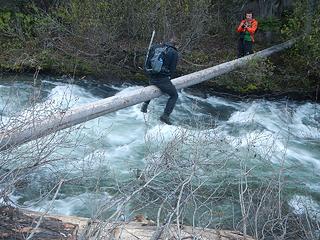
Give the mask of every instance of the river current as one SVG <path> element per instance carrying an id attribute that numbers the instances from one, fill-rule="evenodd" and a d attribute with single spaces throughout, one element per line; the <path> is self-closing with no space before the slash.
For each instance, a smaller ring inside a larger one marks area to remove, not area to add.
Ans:
<path id="1" fill-rule="evenodd" d="M 237 179 L 237 173 L 240 167 L 239 163 L 247 160 L 246 164 L 259 177 L 275 174 L 270 170 L 283 166 L 285 173 L 283 186 L 288 205 L 295 214 L 300 214 L 307 210 L 320 218 L 320 105 L 312 102 L 299 102 L 284 100 L 273 101 L 263 100 L 233 100 L 216 96 L 198 96 L 189 89 L 179 91 L 179 99 L 171 117 L 175 125 L 169 126 L 161 123 L 159 119 L 167 99 L 166 95 L 151 101 L 147 114 L 140 113 L 140 105 L 132 106 L 87 122 L 78 127 L 73 127 L 72 131 L 64 130 L 61 137 L 48 143 L 52 147 L 56 146 L 48 158 L 53 160 L 51 165 L 27 177 L 26 183 L 13 189 L 11 195 L 12 202 L 18 206 L 34 210 L 45 210 L 51 200 L 44 195 L 61 179 L 72 179 L 64 184 L 57 198 L 50 209 L 51 213 L 90 217 L 94 214 L 97 205 L 112 196 L 115 190 L 108 183 L 128 180 L 137 169 L 143 169 L 150 154 L 156 155 L 161 145 L 169 141 L 175 133 L 180 132 L 187 134 L 200 134 L 196 142 L 203 146 L 203 139 L 214 138 L 216 143 L 220 142 L 223 151 L 242 152 L 235 157 L 230 155 L 227 172 L 229 177 Z M 91 102 L 118 94 L 125 94 L 142 86 L 128 85 L 111 85 L 85 80 L 73 83 L 64 78 L 58 79 L 47 77 L 40 78 L 35 88 L 32 78 L 24 76 L 2 78 L 0 82 L 0 104 L 2 125 L 7 124 L 13 116 L 21 115 L 27 117 L 31 108 L 42 115 L 57 108 L 63 109 Z M 218 158 L 216 149 L 206 153 L 206 161 Z M 36 143 L 32 142 L 20 147 L 20 152 L 27 151 L 28 147 Z M 95 187 L 99 181 L 99 192 Z M 82 176 L 81 180 L 77 180 L 76 176 Z M 189 151 L 186 147 L 184 155 Z M 23 160 L 22 154 L 17 156 Z M 226 175 L 226 170 L 220 173 Z"/>

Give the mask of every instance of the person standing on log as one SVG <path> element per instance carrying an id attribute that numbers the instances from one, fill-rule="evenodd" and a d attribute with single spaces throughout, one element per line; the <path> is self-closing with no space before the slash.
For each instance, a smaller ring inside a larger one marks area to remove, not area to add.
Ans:
<path id="1" fill-rule="evenodd" d="M 246 11 L 245 19 L 242 20 L 239 25 L 236 31 L 240 33 L 240 35 L 238 43 L 238 56 L 239 58 L 253 53 L 254 34 L 256 31 L 258 26 L 258 22 L 253 17 L 253 12 L 249 10 L 250 11 Z"/>
<path id="2" fill-rule="evenodd" d="M 173 110 L 175 105 L 178 98 L 178 94 L 176 89 L 171 80 L 174 75 L 178 61 L 177 38 L 172 36 L 169 41 L 163 44 L 156 44 L 152 46 L 149 52 L 146 62 L 145 67 L 145 71 L 150 78 L 149 84 L 157 86 L 162 92 L 168 94 L 169 98 L 163 113 L 160 117 L 160 121 L 170 125 L 172 124 L 169 117 Z M 144 102 L 141 108 L 141 112 L 146 113 L 150 100 L 145 102 Z"/>

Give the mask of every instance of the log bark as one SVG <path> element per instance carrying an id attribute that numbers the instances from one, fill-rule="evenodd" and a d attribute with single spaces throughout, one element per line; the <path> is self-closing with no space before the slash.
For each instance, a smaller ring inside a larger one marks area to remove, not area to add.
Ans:
<path id="1" fill-rule="evenodd" d="M 144 219 L 144 216 L 138 218 L 134 218 L 132 221 L 119 223 L 120 222 L 112 222 L 108 223 L 97 221 L 92 222 L 90 218 L 84 218 L 73 216 L 46 215 L 42 223 L 34 235 L 32 239 L 37 240 L 65 240 L 88 239 L 96 239 L 95 235 L 90 236 L 89 231 L 101 234 L 99 239 L 134 239 L 149 240 L 157 230 L 157 226 L 153 221 Z M 25 240 L 30 233 L 35 230 L 35 226 L 42 213 L 19 209 L 8 206 L 6 207 L 0 207 L 0 240 Z M 197 228 L 180 224 L 181 238 L 186 239 L 221 240 L 255 240 L 249 236 L 244 236 L 241 232 L 228 230 L 219 230 L 204 228 Z M 175 234 L 178 230 L 178 225 L 172 224 L 169 229 L 161 239 L 176 239 Z"/>
<path id="2" fill-rule="evenodd" d="M 308 4 L 307 7 L 305 27 L 305 32 L 306 34 L 310 34 L 312 31 L 312 22 L 314 17 L 314 13 L 316 8 L 316 1 L 314 0 L 308 0 L 307 3 Z"/>
<path id="3" fill-rule="evenodd" d="M 38 120 L 33 120 L 29 125 L 21 127 L 14 127 L 9 129 L 1 129 L 0 134 L 0 151 L 2 151 L 45 136 L 57 131 L 68 128 L 115 111 L 158 97 L 163 94 L 156 86 L 149 86 L 132 92 L 125 95 L 118 95 L 80 106 L 61 112 L 56 113 L 44 119 Z M 270 55 L 288 48 L 294 44 L 296 40 L 291 40 L 245 57 L 231 61 L 209 68 L 171 80 L 178 90 L 193 85 L 209 80 L 243 66 L 253 59 L 261 58 L 270 56 Z"/>
<path id="4" fill-rule="evenodd" d="M 38 240 L 43 240 L 47 239 L 54 240 L 73 240 L 77 239 L 78 226 L 75 224 L 63 222 L 58 219 L 50 217 L 45 217 L 39 228 L 35 229 L 36 224 L 39 219 L 39 216 L 34 216 L 28 215 L 22 212 L 18 209 L 10 206 L 5 207 L 0 207 L 0 239 L 8 239 L 25 240 L 29 234 L 30 235 L 32 231 L 36 231 L 35 232 L 32 239 Z"/>

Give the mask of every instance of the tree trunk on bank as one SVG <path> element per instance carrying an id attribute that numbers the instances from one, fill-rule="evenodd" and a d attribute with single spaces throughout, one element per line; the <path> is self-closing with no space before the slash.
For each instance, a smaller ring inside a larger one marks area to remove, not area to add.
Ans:
<path id="1" fill-rule="evenodd" d="M 306 34 L 310 34 L 312 30 L 312 23 L 314 15 L 314 10 L 316 6 L 316 2 L 315 1 L 317 0 L 307 0 L 307 10 L 306 15 L 305 32 Z"/>
<path id="2" fill-rule="evenodd" d="M 10 129 L 1 129 L 0 136 L 0 151 L 5 150 L 42 137 L 58 131 L 90 120 L 121 109 L 158 97 L 162 95 L 161 91 L 156 86 L 150 86 L 130 92 L 126 95 L 118 95 L 91 103 L 79 106 L 75 108 L 53 114 L 41 120 L 29 120 L 30 124 L 26 124 L 22 127 L 10 126 Z M 228 62 L 171 80 L 178 90 L 187 87 L 209 80 L 243 66 L 253 59 L 267 57 L 274 53 L 281 51 L 292 46 L 296 40 L 292 40 L 272 47 L 248 56 Z M 21 124 L 21 119 L 17 121 Z"/>
<path id="3" fill-rule="evenodd" d="M 274 17 L 280 17 L 280 16 L 285 9 L 293 5 L 293 0 L 257 0 L 256 4 L 258 5 L 258 6 L 259 11 L 257 13 L 261 19 L 268 19 Z M 274 37 L 274 33 L 271 31 L 266 31 L 264 35 L 264 41 L 270 43 L 273 41 Z"/>

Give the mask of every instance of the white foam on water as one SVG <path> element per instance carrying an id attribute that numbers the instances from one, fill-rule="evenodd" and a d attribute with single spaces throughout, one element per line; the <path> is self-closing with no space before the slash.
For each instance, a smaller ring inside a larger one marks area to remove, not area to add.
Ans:
<path id="1" fill-rule="evenodd" d="M 108 167 L 108 154 L 106 149 L 104 149 L 100 148 L 100 149 L 91 150 L 90 152 L 86 154 L 81 162 L 79 160 L 75 162 L 70 161 L 66 161 L 66 163 L 64 163 L 64 168 L 63 170 L 67 172 L 72 172 L 74 173 L 91 170 L 91 171 L 98 170 L 102 167 Z"/>
<path id="2" fill-rule="evenodd" d="M 241 102 L 243 103 L 238 103 L 229 101 L 220 97 L 211 96 L 209 97 L 205 100 L 213 106 L 226 106 L 234 108 L 239 110 L 247 105 L 248 104 Z"/>
<path id="3" fill-rule="evenodd" d="M 145 127 L 143 115 L 140 111 L 139 105 L 135 105 L 101 117 L 82 124 L 84 128 L 80 133 L 80 137 L 85 136 L 84 141 L 87 145 L 89 153 L 84 157 L 85 161 L 88 161 L 93 164 L 89 167 L 95 167 L 92 159 L 97 157 L 97 152 L 102 163 L 118 171 L 122 171 L 123 173 L 127 173 L 127 170 L 135 164 L 133 163 L 139 164 L 140 159 L 137 155 L 142 153 L 136 153 L 136 149 L 144 145 L 144 127 Z M 136 89 L 138 88 L 131 88 L 131 91 Z M 90 153 L 90 148 L 94 151 Z M 122 91 L 128 91 L 126 88 Z M 98 149 L 94 150 L 97 145 Z M 91 97 L 88 98 L 91 102 Z"/>
<path id="4" fill-rule="evenodd" d="M 310 168 L 313 169 L 319 169 L 320 171 L 320 157 L 315 155 L 311 152 L 308 150 L 301 148 L 297 148 L 293 146 L 290 146 L 287 150 L 287 154 L 289 159 L 290 158 L 300 162 L 301 163 L 305 165 L 309 164 L 311 165 Z M 320 177 L 320 173 L 318 170 L 318 174 Z"/>
<path id="5" fill-rule="evenodd" d="M 206 114 L 193 107 L 193 102 L 199 102 L 220 108 L 225 106 L 236 110 L 227 121 L 221 121 L 216 127 L 206 131 L 174 125 L 169 126 L 160 122 L 159 117 L 162 112 L 168 97 L 166 96 L 151 100 L 147 115 L 140 112 L 140 104 L 114 112 L 82 124 L 83 128 L 78 134 L 84 146 L 73 149 L 74 153 L 83 166 L 76 166 L 74 162 L 58 165 L 66 171 L 80 171 L 84 168 L 93 169 L 107 168 L 122 175 L 127 175 L 132 168 L 143 167 L 145 159 L 144 151 L 148 144 L 155 149 L 154 156 L 159 158 L 159 149 L 165 144 L 184 134 L 194 140 L 193 136 L 197 137 L 199 142 L 212 140 L 212 144 L 218 144 L 219 139 L 226 140 L 230 151 L 237 148 L 248 149 L 274 162 L 278 162 L 285 157 L 303 164 L 311 170 L 319 167 L 319 157 L 309 150 L 300 148 L 288 143 L 288 135 L 292 138 L 304 138 L 319 139 L 319 128 L 317 124 L 319 120 L 319 113 L 315 113 L 314 109 L 319 109 L 319 105 L 309 103 L 299 106 L 282 102 L 254 101 L 252 103 L 236 102 L 217 97 L 200 98 L 181 91 L 178 103 L 172 115 L 173 119 L 185 118 L 192 114 L 201 116 Z M 44 116 L 50 111 L 76 106 L 102 99 L 93 95 L 86 89 L 77 85 L 54 82 L 46 101 L 37 105 L 39 112 L 43 111 Z M 75 214 L 80 209 L 89 208 L 90 200 L 97 199 L 105 199 L 104 195 L 100 196 L 88 193 L 84 193 L 77 196 L 67 196 L 63 199 L 56 200 L 54 213 Z M 120 91 L 116 95 L 120 96 L 142 88 L 138 86 L 124 86 L 112 88 Z M 49 205 L 47 200 L 33 210 L 40 210 Z M 70 139 L 76 141 L 76 133 L 70 133 Z M 207 158 L 214 158 L 217 153 L 213 152 Z M 293 205 L 298 206 L 297 199 L 293 199 Z M 64 154 L 68 156 L 67 150 Z"/>
<path id="6" fill-rule="evenodd" d="M 224 137 L 229 144 L 235 149 L 245 149 L 255 153 L 262 157 L 263 159 L 271 161 L 278 164 L 282 160 L 285 155 L 286 151 L 286 147 L 283 140 L 281 136 L 275 134 L 267 130 L 260 130 L 248 131 L 243 133 L 239 136 L 235 136 L 231 135 L 226 131 L 222 128 L 219 127 L 217 130 L 217 134 Z"/>
<path id="7" fill-rule="evenodd" d="M 93 96 L 84 89 L 80 87 L 75 85 L 65 84 L 61 84 L 53 88 L 47 98 L 44 102 L 38 103 L 33 106 L 26 108 L 16 116 L 7 118 L 5 123 L 10 125 L 7 130 L 19 126 L 23 128 L 27 128 L 30 126 L 25 123 L 31 122 L 35 120 L 40 121 L 55 113 L 60 111 L 65 110 L 73 106 L 95 101 L 99 99 L 99 98 Z"/>
<path id="8" fill-rule="evenodd" d="M 306 184 L 307 187 L 313 191 L 320 192 L 320 186 L 318 182 L 310 182 Z"/>
<path id="9" fill-rule="evenodd" d="M 182 112 L 179 117 L 186 118 L 191 119 L 189 120 L 201 119 L 201 117 L 206 116 L 207 116 L 207 114 L 200 111 L 198 111 L 201 107 L 197 102 L 193 102 L 187 101 L 189 102 L 181 102 L 179 107 L 176 107 L 181 111 L 182 109 Z M 184 112 L 186 113 L 183 113 Z"/>
<path id="10" fill-rule="evenodd" d="M 141 89 L 141 90 L 145 87 L 137 86 L 126 86 L 124 85 L 120 87 L 112 86 L 112 88 L 117 90 L 120 91 L 115 94 L 117 96 L 124 96 L 128 94 L 129 93 L 131 93 L 136 90 Z"/>
<path id="11" fill-rule="evenodd" d="M 31 86 L 24 84 L 20 83 L 18 84 L 14 84 L 10 86 L 5 85 L 7 86 L 0 85 L 1 86 L 0 91 L 0 109 L 2 113 L 0 114 L 2 114 L 10 116 L 14 114 L 16 114 L 17 111 L 21 111 L 24 107 L 26 105 L 30 102 L 30 98 L 32 95 L 33 90 Z"/>
<path id="12" fill-rule="evenodd" d="M 187 98 L 192 99 L 197 101 L 211 104 L 213 106 L 227 106 L 232 107 L 238 109 L 240 104 L 233 102 L 227 100 L 220 97 L 214 96 L 209 96 L 206 98 L 199 97 L 188 93 L 182 89 L 179 97 L 183 102 L 183 100 L 187 100 Z M 244 103 L 241 103 L 241 105 L 244 105 Z"/>
<path id="13" fill-rule="evenodd" d="M 320 204 L 313 200 L 311 197 L 299 195 L 294 195 L 290 201 L 289 200 L 289 204 L 293 209 L 294 213 L 298 215 L 305 214 L 307 214 L 316 220 L 320 221 Z"/>
<path id="14" fill-rule="evenodd" d="M 219 150 L 224 149 L 226 144 L 225 143 L 225 137 L 221 136 L 220 132 L 215 129 L 208 129 L 202 130 L 190 128 L 185 128 L 182 126 L 176 126 L 163 124 L 159 124 L 149 129 L 148 130 L 145 137 L 146 139 L 147 145 L 149 144 L 151 148 L 151 153 L 155 150 L 154 156 L 160 156 L 160 152 L 167 151 L 167 147 L 172 148 L 171 150 L 180 154 L 186 155 L 187 158 L 192 156 L 193 154 L 191 149 L 197 149 L 200 153 L 202 161 L 214 161 L 217 154 L 220 154 Z M 149 158 L 151 156 L 146 156 Z"/>
<path id="15" fill-rule="evenodd" d="M 141 105 L 137 104 L 137 105 L 132 106 L 119 110 L 113 115 L 111 115 L 117 122 L 120 121 L 126 122 L 127 120 L 132 121 L 132 124 L 135 124 L 144 120 L 144 115 L 140 110 Z"/>
<path id="16" fill-rule="evenodd" d="M 229 136 L 223 125 L 219 126 L 222 132 L 224 132 L 231 144 L 235 147 L 237 146 L 244 147 L 251 144 L 256 147 L 258 153 L 264 155 L 268 153 L 273 161 L 280 160 L 286 153 L 289 158 L 298 160 L 302 162 L 312 162 L 318 169 L 319 161 L 306 150 L 297 149 L 289 142 L 293 135 L 301 137 L 300 131 L 312 138 L 317 138 L 319 133 L 317 129 L 307 126 L 303 122 L 303 118 L 308 117 L 314 108 L 315 106 L 311 104 L 305 104 L 296 110 L 293 117 L 291 112 L 295 105 L 289 107 L 284 103 L 276 103 L 261 101 L 258 102 L 254 102 L 242 111 L 238 111 L 233 114 L 227 122 L 227 124 L 232 125 L 236 124 L 237 127 L 244 128 L 241 126 L 253 126 L 255 125 L 263 127 L 264 131 L 253 129 L 245 129 L 239 132 L 240 136 Z"/>
<path id="17" fill-rule="evenodd" d="M 68 108 L 76 106 L 74 105 L 79 105 L 88 103 L 99 100 L 100 98 L 94 96 L 89 92 L 85 89 L 79 86 L 70 84 L 62 84 L 53 88 L 50 93 L 48 97 L 47 101 L 56 105 L 62 108 Z"/>
<path id="18" fill-rule="evenodd" d="M 134 142 L 131 144 L 129 144 L 115 147 L 111 148 L 107 155 L 108 159 L 108 163 L 110 167 L 110 169 L 115 170 L 117 171 L 118 175 L 120 178 L 125 177 L 123 174 L 127 175 L 129 173 L 130 169 L 133 169 L 143 167 L 144 163 L 143 158 L 143 156 L 141 156 L 141 152 L 136 152 L 136 149 L 141 145 Z"/>
<path id="19" fill-rule="evenodd" d="M 286 150 L 285 147 L 285 139 L 282 132 L 281 121 L 277 115 L 278 113 L 275 106 L 273 104 L 263 101 L 259 102 L 253 102 L 251 105 L 247 104 L 243 104 L 244 111 L 237 111 L 233 113 L 226 123 L 222 124 L 216 129 L 224 135 L 230 145 L 236 148 L 245 148 L 255 152 L 265 159 L 277 162 L 282 158 Z M 229 133 L 230 129 L 238 129 L 238 130 L 236 135 Z"/>
<path id="20" fill-rule="evenodd" d="M 319 104 L 306 103 L 298 107 L 297 108 L 294 112 L 292 118 L 292 123 L 290 127 L 291 131 L 292 134 L 300 138 L 315 139 L 320 140 L 320 108 Z"/>
<path id="21" fill-rule="evenodd" d="M 3 197 L 0 197 L 0 205 L 3 205 L 1 204 L 5 205 L 7 204 L 15 206 L 14 202 L 15 203 L 19 201 L 18 200 L 22 198 L 21 196 L 17 195 L 15 195 L 11 193 L 10 195 L 9 193 L 7 197 L 10 199 L 10 202 L 8 202 L 4 201 Z M 2 191 L 0 188 L 0 192 Z"/>
<path id="22" fill-rule="evenodd" d="M 9 98 L 9 96 L 7 96 L 10 91 L 10 89 L 13 87 L 9 86 L 6 86 L 0 85 L 0 105 L 1 109 L 2 109 L 10 103 Z"/>
<path id="23" fill-rule="evenodd" d="M 46 83 L 50 85 L 58 86 L 67 84 L 67 83 L 65 83 L 62 81 L 58 81 L 63 79 L 49 80 L 51 79 L 45 79 L 41 80 L 42 83 Z M 69 84 L 72 84 L 70 80 L 70 83 L 68 83 Z"/>
<path id="24" fill-rule="evenodd" d="M 249 123 L 254 121 L 256 116 L 256 110 L 257 106 L 256 104 L 252 104 L 252 105 L 248 107 L 248 108 L 243 111 L 237 111 L 233 113 L 227 122 L 230 123 L 241 123 L 245 124 L 249 122 Z"/>
<path id="25" fill-rule="evenodd" d="M 216 122 L 220 118 L 224 119 L 233 111 L 230 109 L 240 109 L 238 104 L 230 102 L 219 97 L 213 97 L 203 98 L 189 94 L 182 90 L 179 96 L 178 104 L 176 108 L 175 113 L 178 111 L 179 115 L 179 119 L 180 118 L 191 122 L 189 123 L 194 123 L 203 121 L 205 125 L 210 126 L 210 125 L 214 126 Z"/>
<path id="26" fill-rule="evenodd" d="M 113 145 L 111 146 L 129 144 L 136 141 L 140 141 L 140 143 L 142 143 L 143 137 L 143 133 L 144 133 L 143 129 L 142 118 L 140 121 L 133 117 L 128 116 L 128 117 L 124 119 L 125 118 L 119 117 L 120 118 L 114 117 L 109 117 L 111 118 L 106 117 L 110 127 L 103 140 L 107 145 Z M 127 123 L 132 120 L 132 123 Z"/>
<path id="27" fill-rule="evenodd" d="M 29 210 L 42 212 L 47 211 L 52 214 L 67 215 L 74 215 L 75 213 L 86 212 L 91 212 L 93 216 L 96 211 L 95 207 L 101 206 L 111 197 L 106 193 L 103 192 L 98 194 L 94 193 L 84 193 L 76 196 L 68 197 L 61 199 L 57 199 L 53 201 L 51 209 L 49 207 L 51 203 L 51 200 L 43 200 L 37 205 L 32 201 L 25 202 L 24 204 L 32 207 L 28 207 Z"/>
<path id="28" fill-rule="evenodd" d="M 276 133 L 282 131 L 287 124 L 283 122 L 280 117 L 282 113 L 281 109 L 277 109 L 275 105 L 269 102 L 254 102 L 243 111 L 238 111 L 233 114 L 228 121 L 228 123 L 233 123 L 250 124 L 257 123 L 262 126 L 266 128 L 268 131 Z"/>
<path id="29" fill-rule="evenodd" d="M 156 143 L 163 143 L 168 142 L 173 140 L 178 137 L 177 136 L 183 132 L 186 132 L 191 131 L 180 126 L 169 125 L 161 123 L 158 123 L 158 124 L 148 130 L 145 137 L 150 140 L 154 141 Z"/>
<path id="30" fill-rule="evenodd" d="M 181 95 L 178 97 L 182 100 L 186 100 L 187 98 L 202 102 L 207 102 L 207 99 L 196 96 L 188 93 L 183 89 L 181 89 L 181 91 L 179 95 Z"/>

